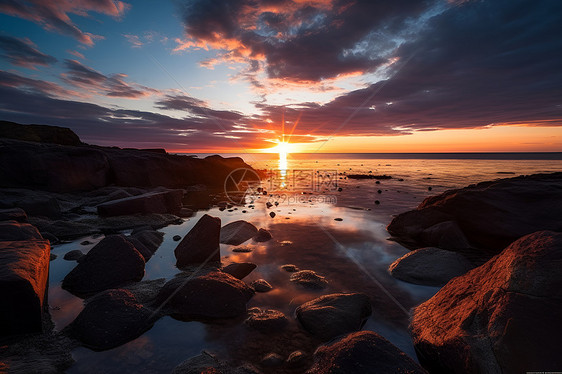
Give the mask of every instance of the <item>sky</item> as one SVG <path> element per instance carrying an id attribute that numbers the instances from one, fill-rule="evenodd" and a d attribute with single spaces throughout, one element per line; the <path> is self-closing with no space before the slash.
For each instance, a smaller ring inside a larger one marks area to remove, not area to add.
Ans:
<path id="1" fill-rule="evenodd" d="M 67 0 L 0 0 L 0 120 L 71 127 L 85 143 L 138 148 L 166 148 L 169 152 L 208 153 L 240 153 L 265 151 L 282 141 L 289 141 L 291 152 L 562 152 L 562 0 L 401 0 L 385 1 L 363 0 L 185 0 L 157 1 Z"/>

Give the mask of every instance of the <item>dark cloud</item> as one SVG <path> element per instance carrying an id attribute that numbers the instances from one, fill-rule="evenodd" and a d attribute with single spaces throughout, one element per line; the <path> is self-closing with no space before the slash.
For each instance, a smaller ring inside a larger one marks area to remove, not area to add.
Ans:
<path id="1" fill-rule="evenodd" d="M 11 63 L 15 65 L 29 68 L 33 68 L 37 65 L 47 66 L 54 63 L 58 60 L 52 56 L 43 53 L 38 50 L 31 41 L 16 38 L 6 35 L 0 35 L 0 50 L 2 51 L 1 56 Z"/>
<path id="2" fill-rule="evenodd" d="M 125 81 L 126 75 L 122 74 L 116 74 L 107 76 L 89 67 L 84 65 L 76 60 L 67 60 L 64 61 L 68 72 L 62 75 L 65 81 L 75 86 L 83 88 L 92 93 L 99 91 L 108 96 L 113 97 L 118 97 L 134 99 L 144 97 L 158 92 L 157 90 L 136 84 L 130 84 Z"/>
<path id="3" fill-rule="evenodd" d="M 213 118 L 218 120 L 237 121 L 244 117 L 241 113 L 233 111 L 224 111 L 211 109 L 204 101 L 189 96 L 181 95 L 167 95 L 162 99 L 156 102 L 156 107 L 160 109 L 186 111 L 193 115 L 208 118 Z"/>
<path id="4" fill-rule="evenodd" d="M 0 71 L 0 86 L 10 87 L 38 93 L 48 96 L 68 96 L 74 94 L 76 94 L 54 83 L 25 77 L 12 73 L 4 71 Z M 8 99 L 3 97 L 2 96 L 2 100 Z"/>
<path id="5" fill-rule="evenodd" d="M 0 12 L 32 21 L 40 25 L 45 29 L 51 31 L 55 31 L 62 34 L 71 36 L 83 43 L 89 45 L 93 45 L 94 39 L 99 37 L 80 30 L 70 19 L 69 14 L 75 14 L 83 16 L 90 12 L 95 12 L 104 14 L 118 18 L 128 9 L 129 5 L 121 1 L 105 0 L 28 0 L 24 1 L 10 0 L 0 0 Z"/>

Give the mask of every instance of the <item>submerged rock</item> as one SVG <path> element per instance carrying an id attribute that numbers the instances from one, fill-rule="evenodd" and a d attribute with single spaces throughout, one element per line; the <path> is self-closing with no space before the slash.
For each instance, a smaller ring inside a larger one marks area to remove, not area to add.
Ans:
<path id="1" fill-rule="evenodd" d="M 143 278 L 144 274 L 145 261 L 141 254 L 137 251 L 133 245 L 127 241 L 125 237 L 121 235 L 113 235 L 105 238 L 95 246 L 82 258 L 80 262 L 64 279 L 62 283 L 62 288 L 80 297 L 86 297 L 111 288 L 116 288 L 130 282 L 138 282 Z"/>
<path id="2" fill-rule="evenodd" d="M 0 337 L 29 333 L 41 333 L 43 328 L 42 323 L 43 312 L 46 305 L 46 293 L 48 285 L 48 279 L 50 256 L 50 246 L 47 240 L 22 240 L 20 241 L 0 241 L 0 292 L 2 299 L 0 306 Z"/>
<path id="3" fill-rule="evenodd" d="M 220 243 L 234 245 L 239 245 L 252 238 L 258 233 L 258 229 L 252 224 L 246 221 L 239 220 L 230 223 L 222 227 L 220 233 Z"/>
<path id="4" fill-rule="evenodd" d="M 461 254 L 456 252 L 441 249 L 432 247 L 428 247 L 415 250 L 406 254 L 395 261 L 389 266 L 389 271 L 392 276 L 403 281 L 411 283 L 429 286 L 443 286 L 452 279 L 466 273 L 475 266 Z"/>
<path id="5" fill-rule="evenodd" d="M 327 288 L 328 282 L 324 277 L 319 275 L 315 272 L 311 270 L 300 270 L 302 271 L 297 271 L 290 276 L 290 281 L 295 283 L 305 288 L 316 289 L 322 289 Z"/>
<path id="6" fill-rule="evenodd" d="M 232 263 L 222 268 L 222 271 L 231 275 L 238 279 L 243 279 L 253 271 L 257 266 L 256 264 L 248 262 L 243 263 Z"/>
<path id="7" fill-rule="evenodd" d="M 131 292 L 123 289 L 112 289 L 99 294 L 87 300 L 85 307 L 67 329 L 70 335 L 78 340 L 85 346 L 94 350 L 107 350 L 131 341 L 150 329 L 157 318 L 153 311 L 139 303 Z"/>
<path id="8" fill-rule="evenodd" d="M 160 291 L 154 304 L 154 308 L 160 308 L 167 314 L 179 319 L 217 319 L 238 317 L 246 313 L 246 304 L 254 294 L 253 290 L 240 280 L 228 274 L 218 271 L 213 271 L 206 274 L 195 276 L 183 274 L 167 282 Z"/>
<path id="9" fill-rule="evenodd" d="M 258 308 L 253 308 L 248 311 L 249 317 L 244 321 L 247 325 L 255 329 L 263 332 L 267 332 L 278 331 L 284 329 L 288 323 L 288 319 L 286 317 L 282 312 L 275 310 L 262 310 Z"/>
<path id="10" fill-rule="evenodd" d="M 259 242 L 264 242 L 268 241 L 272 239 L 272 235 L 271 234 L 268 230 L 261 228 L 258 231 L 257 235 L 253 238 L 254 241 Z"/>
<path id="11" fill-rule="evenodd" d="M 381 336 L 371 331 L 363 331 L 349 334 L 338 340 L 319 347 L 314 354 L 314 364 L 307 372 L 307 374 L 325 374 L 358 373 L 367 374 L 390 373 L 424 374 L 427 372 L 417 364 L 403 352 Z"/>
<path id="12" fill-rule="evenodd" d="M 300 270 L 296 265 L 290 264 L 285 264 L 281 266 L 281 269 L 285 270 L 287 272 L 296 272 Z"/>
<path id="13" fill-rule="evenodd" d="M 175 249 L 174 252 L 177 260 L 176 265 L 181 268 L 190 265 L 208 262 L 215 263 L 220 263 L 220 254 L 219 239 L 221 227 L 221 223 L 220 218 L 210 216 L 205 214 L 185 236 Z"/>
<path id="14" fill-rule="evenodd" d="M 411 331 L 420 363 L 431 372 L 504 372 L 509 373 L 524 372 L 534 368 L 546 371 L 555 371 L 562 367 L 562 358 L 558 347 L 562 346 L 562 323 L 558 311 L 562 309 L 562 274 L 559 269 L 562 262 L 562 233 L 542 231 L 522 237 L 486 263 L 451 281 L 430 299 L 414 309 L 411 324 Z"/>
<path id="15" fill-rule="evenodd" d="M 71 261 L 79 261 L 84 255 L 85 254 L 81 251 L 77 249 L 76 250 L 72 250 L 66 253 L 65 254 L 63 258 L 64 260 Z"/>
<path id="16" fill-rule="evenodd" d="M 262 279 L 258 279 L 251 282 L 250 285 L 256 292 L 268 292 L 272 290 L 273 288 L 266 280 Z"/>
<path id="17" fill-rule="evenodd" d="M 296 309 L 296 316 L 306 331 L 319 338 L 326 341 L 343 334 L 359 330 L 370 315 L 372 311 L 370 301 L 367 295 L 360 293 L 353 293 L 349 294 L 337 294 L 325 295 L 303 304 Z"/>

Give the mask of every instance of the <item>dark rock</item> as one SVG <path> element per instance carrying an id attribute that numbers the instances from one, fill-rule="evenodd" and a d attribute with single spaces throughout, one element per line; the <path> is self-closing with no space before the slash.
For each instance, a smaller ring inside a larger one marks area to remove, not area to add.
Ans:
<path id="1" fill-rule="evenodd" d="M 85 254 L 81 251 L 77 249 L 76 250 L 72 250 L 68 252 L 64 255 L 63 259 L 69 261 L 79 261 L 84 255 Z"/>
<path id="2" fill-rule="evenodd" d="M 136 249 L 140 252 L 145 260 L 145 262 L 149 260 L 159 247 L 163 241 L 164 234 L 154 230 L 150 229 L 136 232 L 130 236 L 126 237 L 129 242 L 134 245 Z"/>
<path id="3" fill-rule="evenodd" d="M 548 231 L 540 231 L 521 238 L 484 264 L 459 277 L 453 279 L 433 297 L 414 309 L 410 328 L 420 363 L 431 372 L 493 372 L 514 373 L 523 372 L 539 367 L 546 372 L 559 370 L 562 365 L 562 358 L 560 354 L 562 323 L 558 313 L 562 308 L 562 274 L 559 267 L 562 262 L 562 234 Z"/>
<path id="4" fill-rule="evenodd" d="M 172 239 L 174 240 L 172 241 L 180 241 L 182 237 L 179 235 L 174 235 Z"/>
<path id="5" fill-rule="evenodd" d="M 29 224 L 25 223 L 19 223 L 15 221 L 0 221 L 0 241 L 6 241 L 35 240 L 42 240 L 44 239 L 39 232 L 35 227 Z"/>
<path id="6" fill-rule="evenodd" d="M 341 218 L 334 218 L 335 221 L 340 221 L 340 222 L 344 220 Z"/>
<path id="7" fill-rule="evenodd" d="M 191 374 L 214 373 L 220 373 L 218 370 L 220 363 L 218 359 L 213 355 L 205 351 L 204 350 L 201 354 L 190 358 L 184 361 L 177 366 L 173 369 L 172 374 Z"/>
<path id="8" fill-rule="evenodd" d="M 0 209 L 0 221 L 9 221 L 9 220 L 18 222 L 22 223 L 26 223 L 27 221 L 27 217 L 26 213 L 23 209 L 19 208 L 11 208 L 9 209 Z"/>
<path id="9" fill-rule="evenodd" d="M 269 214 L 271 218 L 274 218 L 276 215 L 276 213 L 274 212 L 270 212 Z"/>
<path id="10" fill-rule="evenodd" d="M 43 125 L 38 125 L 32 124 L 28 125 L 24 125 L 8 121 L 0 121 L 0 138 L 4 138 L 43 143 L 49 143 L 63 145 L 81 145 L 82 143 L 79 138 L 71 129 L 63 127 Z"/>
<path id="11" fill-rule="evenodd" d="M 84 240 L 86 241 L 82 241 L 80 244 L 84 246 L 85 246 L 89 245 L 94 244 L 88 240 Z"/>
<path id="12" fill-rule="evenodd" d="M 314 364 L 307 373 L 310 374 L 325 374 L 360 373 L 365 374 L 396 373 L 423 374 L 427 372 L 417 364 L 403 352 L 381 336 L 371 331 L 362 331 L 350 334 L 338 340 L 319 347 L 314 354 Z"/>
<path id="13" fill-rule="evenodd" d="M 243 279 L 253 271 L 257 266 L 257 265 L 253 263 L 246 262 L 244 263 L 232 263 L 222 268 L 222 271 L 231 275 L 238 279 Z"/>
<path id="14" fill-rule="evenodd" d="M 111 289 L 88 299 L 84 308 L 68 328 L 70 335 L 78 340 L 85 346 L 94 350 L 105 350 L 113 348 L 133 340 L 151 328 L 156 319 L 153 311 L 139 303 L 131 292 L 123 289 Z"/>
<path id="15" fill-rule="evenodd" d="M 263 357 L 261 361 L 261 365 L 265 367 L 277 367 L 283 364 L 284 360 L 283 357 L 278 354 L 274 353 L 270 353 Z"/>
<path id="16" fill-rule="evenodd" d="M 304 352 L 300 351 L 293 351 L 288 357 L 286 361 L 287 365 L 293 368 L 299 367 L 303 366 L 306 362 L 307 358 L 307 356 Z"/>
<path id="17" fill-rule="evenodd" d="M 266 280 L 262 279 L 258 279 L 251 282 L 250 285 L 256 292 L 268 292 L 272 290 L 273 288 Z"/>
<path id="18" fill-rule="evenodd" d="M 348 173 L 347 178 L 352 179 L 372 179 L 383 180 L 392 179 L 392 176 L 384 175 L 361 174 L 349 174 Z"/>
<path id="19" fill-rule="evenodd" d="M 272 239 L 272 235 L 271 234 L 268 230 L 261 228 L 260 228 L 256 236 L 254 236 L 253 240 L 257 242 L 264 242 L 268 241 Z"/>
<path id="20" fill-rule="evenodd" d="M 272 207 L 274 205 L 272 203 L 268 201 L 267 203 L 266 201 L 266 206 L 268 209 Z"/>
<path id="21" fill-rule="evenodd" d="M 176 266 L 183 267 L 194 264 L 198 264 L 207 262 L 220 263 L 220 253 L 219 240 L 221 225 L 220 218 L 210 216 L 205 214 L 187 234 L 174 250 L 177 261 Z"/>
<path id="22" fill-rule="evenodd" d="M 238 317 L 246 313 L 246 304 L 254 294 L 253 290 L 240 280 L 228 274 L 216 271 L 192 277 L 184 274 L 173 279 L 166 283 L 159 293 L 154 304 L 154 308 L 161 308 L 167 314 L 179 319 L 218 319 Z"/>
<path id="23" fill-rule="evenodd" d="M 33 239 L 34 240 L 0 241 L 0 292 L 2 299 L 0 306 L 0 337 L 30 333 L 42 333 L 42 315 L 47 302 L 46 297 L 47 293 L 50 256 L 50 246 L 48 241 Z"/>
<path id="24" fill-rule="evenodd" d="M 255 236 L 258 232 L 258 229 L 252 224 L 246 221 L 240 220 L 229 223 L 221 228 L 220 237 L 220 243 L 234 245 L 239 245 Z"/>
<path id="25" fill-rule="evenodd" d="M 299 271 L 299 269 L 296 265 L 290 264 L 285 264 L 281 266 L 281 270 L 282 269 L 288 272 L 295 272 Z"/>
<path id="26" fill-rule="evenodd" d="M 432 191 L 432 187 L 431 186 L 427 188 L 429 190 L 427 191 Z"/>
<path id="27" fill-rule="evenodd" d="M 192 217 L 195 213 L 193 210 L 188 208 L 182 207 L 179 212 L 178 214 L 179 216 L 184 218 L 188 218 Z"/>
<path id="28" fill-rule="evenodd" d="M 80 297 L 86 297 L 107 289 L 119 287 L 127 283 L 140 281 L 144 275 L 145 262 L 143 256 L 122 235 L 113 235 L 105 238 L 95 246 L 82 258 L 80 262 L 64 279 L 61 287 Z"/>
<path id="29" fill-rule="evenodd" d="M 245 321 L 246 324 L 251 327 L 262 332 L 268 332 L 279 331 L 285 328 L 288 324 L 288 320 L 285 315 L 281 312 L 276 310 L 262 310 L 258 308 L 252 308 L 248 311 L 249 317 Z"/>
<path id="30" fill-rule="evenodd" d="M 299 306 L 296 310 L 297 319 L 308 332 L 324 341 L 327 341 L 337 336 L 347 333 L 359 330 L 370 315 L 372 311 L 370 301 L 367 295 L 360 293 L 353 293 L 351 294 L 337 294 L 325 295 Z"/>
<path id="31" fill-rule="evenodd" d="M 455 252 L 432 247 L 426 247 L 410 252 L 393 262 L 389 267 L 389 271 L 392 276 L 403 281 L 411 283 L 429 286 L 442 286 L 452 279 L 456 277 L 464 274 L 474 267 L 470 261 L 460 253 Z"/>
<path id="32" fill-rule="evenodd" d="M 450 250 L 460 250 L 470 248 L 470 245 L 462 231 L 454 221 L 445 221 L 429 227 L 421 232 L 420 237 L 420 241 L 424 243 L 427 246 L 433 246 Z"/>
<path id="33" fill-rule="evenodd" d="M 23 200 L 16 203 L 18 207 L 22 208 L 26 213 L 30 216 L 46 217 L 50 219 L 59 219 L 62 215 L 60 206 L 58 200 L 54 198 L 42 197 L 36 197 Z"/>
<path id="34" fill-rule="evenodd" d="M 233 253 L 234 252 L 243 253 L 248 253 L 253 251 L 253 249 L 249 246 L 242 246 L 240 247 L 232 248 Z"/>
<path id="35" fill-rule="evenodd" d="M 103 203 L 97 206 L 98 215 L 105 217 L 137 214 L 158 213 L 165 214 L 163 213 L 178 214 L 182 206 L 182 202 L 183 190 L 171 190 L 163 192 L 155 192 L 124 198 Z"/>
<path id="36" fill-rule="evenodd" d="M 57 237 L 53 234 L 49 232 L 42 232 L 41 235 L 44 239 L 49 240 L 49 241 L 51 245 L 58 244 L 60 241 L 58 237 Z"/>
<path id="37" fill-rule="evenodd" d="M 375 200 L 375 205 L 380 205 L 380 201 L 379 200 Z"/>
<path id="38" fill-rule="evenodd" d="M 553 173 L 518 177 L 480 183 L 461 189 L 447 191 L 439 195 L 426 198 L 415 210 L 401 214 L 394 218 L 387 228 L 390 234 L 402 242 L 413 248 L 426 246 L 421 239 L 422 232 L 433 225 L 446 221 L 455 221 L 471 245 L 476 246 L 470 251 L 487 259 L 493 254 L 498 253 L 513 241 L 524 235 L 541 230 L 562 231 L 562 220 L 557 212 L 562 211 L 562 173 Z"/>
<path id="39" fill-rule="evenodd" d="M 58 256 L 56 254 L 52 253 L 50 255 L 50 261 L 51 261 L 55 260 Z"/>
<path id="40" fill-rule="evenodd" d="M 296 283 L 305 288 L 316 289 L 323 289 L 327 287 L 328 282 L 324 277 L 319 275 L 315 272 L 311 270 L 300 270 L 302 271 L 297 271 L 290 276 L 290 281 Z"/>

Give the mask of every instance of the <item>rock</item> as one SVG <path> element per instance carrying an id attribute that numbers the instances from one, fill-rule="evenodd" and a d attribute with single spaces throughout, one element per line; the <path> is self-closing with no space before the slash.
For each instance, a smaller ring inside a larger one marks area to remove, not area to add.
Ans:
<path id="1" fill-rule="evenodd" d="M 51 261 L 55 260 L 58 256 L 56 254 L 52 253 L 50 255 L 50 261 Z"/>
<path id="2" fill-rule="evenodd" d="M 19 223 L 15 221 L 0 221 L 0 241 L 14 241 L 37 240 L 42 240 L 44 239 L 39 232 L 35 227 L 29 224 L 25 223 Z"/>
<path id="3" fill-rule="evenodd" d="M 380 205 L 380 201 L 379 200 L 375 200 L 375 205 Z"/>
<path id="4" fill-rule="evenodd" d="M 268 241 L 272 239 L 272 235 L 271 234 L 268 230 L 261 228 L 258 231 L 257 235 L 254 236 L 253 240 L 257 242 L 264 242 Z"/>
<path id="5" fill-rule="evenodd" d="M 300 270 L 296 265 L 290 264 L 285 264 L 281 266 L 281 269 L 285 270 L 287 272 L 298 272 Z"/>
<path id="6" fill-rule="evenodd" d="M 293 273 L 290 277 L 290 281 L 298 284 L 306 288 L 315 289 L 323 289 L 327 286 L 328 282 L 324 277 L 319 275 L 311 270 L 303 270 Z"/>
<path id="7" fill-rule="evenodd" d="M 258 232 L 258 229 L 252 224 L 246 221 L 240 220 L 229 223 L 221 228 L 220 237 L 220 243 L 234 245 L 239 245 L 255 236 Z"/>
<path id="8" fill-rule="evenodd" d="M 36 240 L 0 241 L 0 292 L 2 299 L 0 306 L 0 337 L 30 333 L 42 333 L 42 316 L 47 303 L 46 297 L 47 293 L 50 256 L 50 246 L 48 240 Z"/>
<path id="9" fill-rule="evenodd" d="M 266 206 L 268 209 L 272 207 L 274 205 L 270 202 L 266 202 Z"/>
<path id="10" fill-rule="evenodd" d="M 11 208 L 9 209 L 0 209 L 0 221 L 14 221 L 22 223 L 26 223 L 27 221 L 27 217 L 26 213 L 23 209 L 19 208 Z"/>
<path id="11" fill-rule="evenodd" d="M 80 297 L 86 297 L 111 288 L 116 288 L 130 282 L 138 282 L 143 278 L 145 263 L 143 256 L 121 235 L 113 235 L 105 238 L 95 246 L 82 258 L 80 262 L 64 279 L 62 283 L 62 288 Z"/>
<path id="12" fill-rule="evenodd" d="M 486 263 L 459 277 L 453 279 L 434 296 L 414 309 L 410 328 L 420 363 L 431 372 L 469 372 L 510 373 L 523 372 L 536 368 L 546 371 L 555 371 L 562 367 L 562 358 L 560 354 L 562 323 L 558 311 L 562 310 L 562 275 L 560 268 L 562 257 L 562 234 L 549 231 L 541 231 L 522 237 Z"/>
<path id="13" fill-rule="evenodd" d="M 220 363 L 218 359 L 213 355 L 205 351 L 204 351 L 199 355 L 192 357 L 181 363 L 173 369 L 172 374 L 191 374 L 214 373 L 221 373 L 217 370 L 219 367 Z"/>
<path id="14" fill-rule="evenodd" d="M 276 215 L 276 213 L 274 212 L 270 212 L 269 214 L 271 218 L 274 218 Z"/>
<path id="15" fill-rule="evenodd" d="M 470 246 L 464 234 L 454 221 L 444 221 L 428 228 L 422 231 L 420 235 L 420 241 L 424 243 L 427 246 L 433 246 L 450 250 L 460 250 L 470 248 Z"/>
<path id="16" fill-rule="evenodd" d="M 242 246 L 240 247 L 232 248 L 233 253 L 234 252 L 243 253 L 248 253 L 253 251 L 252 247 L 248 246 Z"/>
<path id="17" fill-rule="evenodd" d="M 217 271 L 213 271 L 206 274 L 193 277 L 184 274 L 167 282 L 159 293 L 154 304 L 154 308 L 163 308 L 164 312 L 171 315 L 175 318 L 182 319 L 218 319 L 238 317 L 246 313 L 246 304 L 255 292 L 243 282 L 228 274 Z"/>
<path id="18" fill-rule="evenodd" d="M 256 292 L 268 292 L 272 290 L 273 288 L 266 280 L 262 279 L 258 279 L 251 282 L 250 285 Z"/>
<path id="19" fill-rule="evenodd" d="M 222 271 L 231 275 L 238 279 L 242 279 L 251 273 L 257 266 L 256 264 L 247 262 L 243 263 L 232 263 L 222 268 Z"/>
<path id="20" fill-rule="evenodd" d="M 55 235 L 49 232 L 42 232 L 41 235 L 43 238 L 49 241 L 51 245 L 57 244 L 61 241 Z"/>
<path id="21" fill-rule="evenodd" d="M 299 367 L 303 366 L 306 362 L 307 358 L 307 356 L 304 352 L 300 351 L 293 351 L 288 357 L 286 361 L 287 365 L 293 368 Z"/>
<path id="22" fill-rule="evenodd" d="M 156 319 L 153 311 L 139 303 L 131 292 L 123 289 L 111 289 L 88 299 L 84 308 L 68 328 L 70 335 L 78 340 L 85 346 L 94 350 L 107 350 L 124 344 L 138 337 L 151 328 Z"/>
<path id="23" fill-rule="evenodd" d="M 279 331 L 285 328 L 288 323 L 286 316 L 282 312 L 275 310 L 262 310 L 258 308 L 253 308 L 250 310 L 248 310 L 249 317 L 245 321 L 246 324 L 251 327 L 262 332 L 266 332 Z"/>
<path id="24" fill-rule="evenodd" d="M 384 338 L 372 331 L 362 331 L 349 334 L 338 340 L 319 347 L 314 354 L 314 363 L 307 373 L 314 374 L 363 373 L 365 374 L 396 373 L 423 374 L 427 372 L 423 369 L 404 353 Z"/>
<path id="25" fill-rule="evenodd" d="M 106 217 L 137 214 L 158 213 L 163 214 L 168 213 L 177 215 L 182 207 L 183 190 L 171 190 L 163 192 L 154 192 L 110 201 L 97 205 L 97 211 L 100 216 Z"/>
<path id="26" fill-rule="evenodd" d="M 209 262 L 216 263 L 220 263 L 220 253 L 219 240 L 221 225 L 220 218 L 210 216 L 205 214 L 187 234 L 174 250 L 177 261 L 175 265 L 181 268 L 189 265 Z"/>
<path id="27" fill-rule="evenodd" d="M 61 208 L 57 199 L 53 198 L 45 197 L 36 197 L 27 199 L 20 201 L 16 203 L 18 207 L 22 208 L 29 216 L 33 216 L 44 217 L 51 219 L 59 219 L 62 217 Z"/>
<path id="28" fill-rule="evenodd" d="M 0 138 L 7 138 L 33 142 L 59 144 L 62 145 L 81 145 L 82 143 L 79 138 L 71 129 L 63 127 L 42 125 L 24 125 L 8 121 L 0 121 Z"/>
<path id="29" fill-rule="evenodd" d="M 174 235 L 172 239 L 174 240 L 172 241 L 179 241 L 181 240 L 181 236 L 179 235 Z"/>
<path id="30" fill-rule="evenodd" d="M 141 254 L 146 262 L 148 261 L 159 247 L 163 241 L 164 234 L 160 232 L 150 229 L 146 229 L 148 230 L 137 231 L 133 233 L 129 236 L 125 237 Z"/>
<path id="31" fill-rule="evenodd" d="M 343 334 L 359 330 L 370 315 L 372 311 L 370 301 L 367 295 L 360 293 L 352 293 L 350 294 L 337 294 L 325 295 L 303 304 L 296 309 L 296 314 L 297 318 L 306 331 L 319 338 L 326 341 Z"/>
<path id="32" fill-rule="evenodd" d="M 80 260 L 84 255 L 85 254 L 81 251 L 77 249 L 76 250 L 72 250 L 68 252 L 64 255 L 63 259 L 69 261 L 80 261 Z"/>
<path id="33" fill-rule="evenodd" d="M 341 218 L 334 218 L 335 221 L 343 221 L 343 219 Z"/>
<path id="34" fill-rule="evenodd" d="M 429 286 L 443 286 L 452 279 L 456 277 L 464 274 L 475 267 L 462 254 L 455 252 L 432 247 L 426 247 L 410 252 L 393 262 L 389 267 L 389 271 L 392 276 L 403 281 L 411 283 Z"/>
<path id="35" fill-rule="evenodd" d="M 413 248 L 426 246 L 421 237 L 423 231 L 436 224 L 446 221 L 455 221 L 468 240 L 475 248 L 471 249 L 472 253 L 478 254 L 487 259 L 492 254 L 497 254 L 509 244 L 522 236 L 541 230 L 562 231 L 562 221 L 556 212 L 562 211 L 562 173 L 553 173 L 518 177 L 480 183 L 460 189 L 447 191 L 439 195 L 426 198 L 415 210 L 397 215 L 387 227 L 389 233 L 402 242 Z"/>
<path id="36" fill-rule="evenodd" d="M 179 216 L 183 218 L 188 218 L 192 217 L 195 213 L 193 210 L 188 208 L 182 207 L 178 213 Z"/>
<path id="37" fill-rule="evenodd" d="M 270 353 L 263 357 L 261 361 L 261 365 L 265 367 L 276 367 L 281 365 L 284 361 L 283 357 L 278 354 L 274 353 Z"/>

